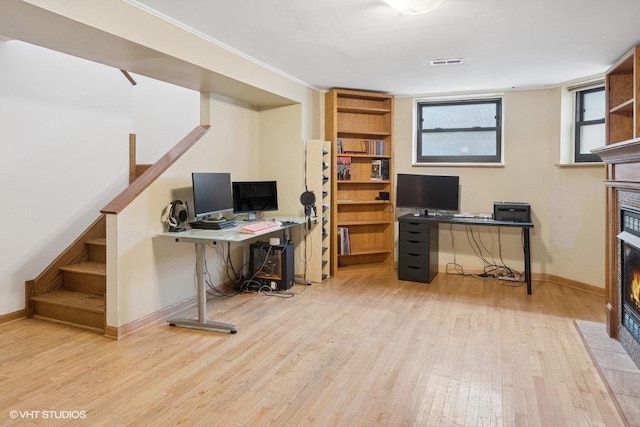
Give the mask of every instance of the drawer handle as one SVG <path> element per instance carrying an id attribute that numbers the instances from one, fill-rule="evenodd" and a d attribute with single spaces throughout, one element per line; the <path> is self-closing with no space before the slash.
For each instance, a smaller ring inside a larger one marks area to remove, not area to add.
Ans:
<path id="1" fill-rule="evenodd" d="M 409 243 L 421 243 L 420 241 L 412 240 L 408 240 Z"/>
<path id="2" fill-rule="evenodd" d="M 418 254 L 415 254 L 410 253 L 406 254 L 413 257 L 418 257 L 422 255 Z"/>
<path id="3" fill-rule="evenodd" d="M 414 231 L 408 231 L 409 234 L 415 234 L 413 235 L 417 234 L 420 234 L 420 232 Z"/>
<path id="4" fill-rule="evenodd" d="M 407 268 L 412 269 L 419 269 L 419 267 L 409 266 L 407 266 Z"/>

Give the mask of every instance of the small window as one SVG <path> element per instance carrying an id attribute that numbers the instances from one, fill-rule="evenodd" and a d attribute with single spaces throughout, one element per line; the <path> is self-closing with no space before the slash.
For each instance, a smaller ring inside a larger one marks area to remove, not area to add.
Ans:
<path id="1" fill-rule="evenodd" d="M 596 88 L 576 91 L 576 99 L 575 124 L 574 128 L 575 140 L 575 155 L 574 160 L 576 163 L 589 162 L 601 162 L 599 157 L 591 153 L 591 150 L 605 145 L 605 96 L 604 87 L 598 87 Z"/>
<path id="2" fill-rule="evenodd" d="M 484 99 L 444 102 L 418 102 L 417 107 L 417 133 L 416 162 L 421 163 L 500 163 L 502 158 L 501 145 L 501 99 Z"/>

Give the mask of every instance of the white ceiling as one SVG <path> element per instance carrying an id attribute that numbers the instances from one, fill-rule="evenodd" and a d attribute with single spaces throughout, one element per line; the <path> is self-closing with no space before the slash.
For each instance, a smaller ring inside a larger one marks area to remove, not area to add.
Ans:
<path id="1" fill-rule="evenodd" d="M 131 3 L 179 24 L 283 73 L 317 88 L 343 87 L 382 91 L 402 95 L 535 87 L 556 85 L 599 75 L 640 40 L 640 0 L 446 0 L 439 8 L 425 15 L 402 15 L 392 10 L 380 0 L 126 0 Z M 437 68 L 429 65 L 430 60 L 463 57 L 466 64 Z"/>

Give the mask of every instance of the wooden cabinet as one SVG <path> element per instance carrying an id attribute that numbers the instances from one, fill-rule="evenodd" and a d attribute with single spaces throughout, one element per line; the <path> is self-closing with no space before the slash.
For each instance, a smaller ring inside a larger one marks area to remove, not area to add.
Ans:
<path id="1" fill-rule="evenodd" d="M 398 219 L 399 225 L 398 248 L 398 279 L 426 283 L 430 283 L 438 272 L 438 223 L 418 220 L 414 219 L 409 216 L 403 216 Z"/>
<path id="2" fill-rule="evenodd" d="M 331 165 L 333 169 L 331 195 L 331 225 L 330 229 L 331 247 L 331 274 L 335 275 L 340 271 L 380 268 L 393 268 L 394 222 L 393 148 L 392 134 L 393 118 L 393 97 L 387 94 L 341 89 L 333 89 L 326 94 L 325 102 L 326 112 L 326 136 L 331 142 Z"/>
<path id="3" fill-rule="evenodd" d="M 636 46 L 608 70 L 606 77 L 606 101 L 607 145 L 640 137 L 640 119 L 639 115 L 640 101 L 640 47 Z"/>

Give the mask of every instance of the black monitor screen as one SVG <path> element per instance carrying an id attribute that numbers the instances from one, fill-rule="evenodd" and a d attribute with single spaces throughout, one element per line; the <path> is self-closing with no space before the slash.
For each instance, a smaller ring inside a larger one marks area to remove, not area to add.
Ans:
<path id="1" fill-rule="evenodd" d="M 193 196 L 194 212 L 197 219 L 201 219 L 212 215 L 233 211 L 233 204 L 230 175 L 229 173 L 205 173 L 192 173 L 192 182 Z"/>
<path id="2" fill-rule="evenodd" d="M 232 182 L 233 196 L 233 207 L 235 213 L 252 213 L 266 211 L 274 211 L 278 210 L 277 186 L 275 181 L 247 181 L 243 182 Z"/>
<path id="3" fill-rule="evenodd" d="M 424 209 L 436 211 L 452 211 L 457 212 L 459 209 L 459 176 L 425 175 L 398 174 L 397 179 L 396 203 L 397 207 Z"/>

